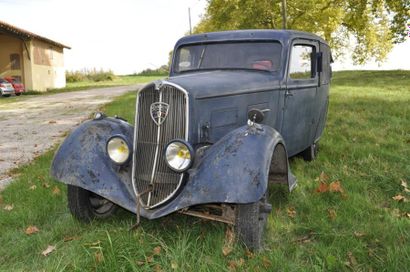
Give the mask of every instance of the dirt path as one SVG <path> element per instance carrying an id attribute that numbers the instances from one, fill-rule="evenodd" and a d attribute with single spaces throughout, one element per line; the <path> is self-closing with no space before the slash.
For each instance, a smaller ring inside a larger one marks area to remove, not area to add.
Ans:
<path id="1" fill-rule="evenodd" d="M 0 104 L 0 191 L 12 180 L 6 173 L 11 169 L 28 162 L 62 140 L 67 131 L 69 131 L 85 120 L 102 105 L 110 101 L 115 97 L 130 91 L 139 89 L 142 85 L 114 87 L 49 95 L 34 96 L 29 98 L 24 98 L 16 102 Z"/>

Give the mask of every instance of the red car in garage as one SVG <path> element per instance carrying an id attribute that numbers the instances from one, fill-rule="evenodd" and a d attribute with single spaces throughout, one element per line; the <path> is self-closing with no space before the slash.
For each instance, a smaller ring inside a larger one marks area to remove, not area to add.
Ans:
<path id="1" fill-rule="evenodd" d="M 24 84 L 20 82 L 20 80 L 16 78 L 10 77 L 5 77 L 4 79 L 10 83 L 11 83 L 15 91 L 15 94 L 18 96 L 25 92 Z"/>

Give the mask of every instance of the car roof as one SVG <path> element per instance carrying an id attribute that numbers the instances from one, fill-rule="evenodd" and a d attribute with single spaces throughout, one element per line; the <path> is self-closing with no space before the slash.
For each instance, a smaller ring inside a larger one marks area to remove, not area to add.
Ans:
<path id="1" fill-rule="evenodd" d="M 318 36 L 314 34 L 306 32 L 294 30 L 271 30 L 265 29 L 259 30 L 239 30 L 229 31 L 213 32 L 190 35 L 182 38 L 177 42 L 175 46 L 176 48 L 183 44 L 207 43 L 210 42 L 236 41 L 255 40 L 280 40 L 283 44 L 287 41 L 297 38 L 311 39 L 319 41 L 322 43 L 327 44 L 325 40 Z"/>

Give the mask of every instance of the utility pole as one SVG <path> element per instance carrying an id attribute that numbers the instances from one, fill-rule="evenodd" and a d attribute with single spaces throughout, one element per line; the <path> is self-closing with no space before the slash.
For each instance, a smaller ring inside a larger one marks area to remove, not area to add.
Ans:
<path id="1" fill-rule="evenodd" d="M 188 8 L 189 22 L 190 35 L 192 35 L 192 31 L 191 18 L 191 13 L 190 8 Z"/>
<path id="2" fill-rule="evenodd" d="M 282 27 L 283 29 L 287 29 L 287 15 L 286 4 L 286 0 L 282 0 Z"/>

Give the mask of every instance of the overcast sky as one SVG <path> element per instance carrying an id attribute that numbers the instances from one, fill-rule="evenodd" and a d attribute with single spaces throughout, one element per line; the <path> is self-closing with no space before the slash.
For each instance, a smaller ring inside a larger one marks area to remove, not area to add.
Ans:
<path id="1" fill-rule="evenodd" d="M 67 0 L 0 0 L 1 20 L 16 26 L 70 46 L 72 50 L 65 50 L 65 66 L 67 70 L 76 70 L 84 68 L 111 69 L 118 74 L 129 74 L 140 71 L 146 68 L 155 68 L 167 62 L 169 52 L 179 38 L 189 31 L 188 8 L 191 7 L 192 26 L 198 23 L 206 5 L 205 0 Z M 389 56 L 388 60 L 380 66 L 374 63 L 358 67 L 352 66 L 348 56 L 344 61 L 339 60 L 333 65 L 335 69 L 410 69 L 410 37 L 406 42 L 396 46 Z"/>

